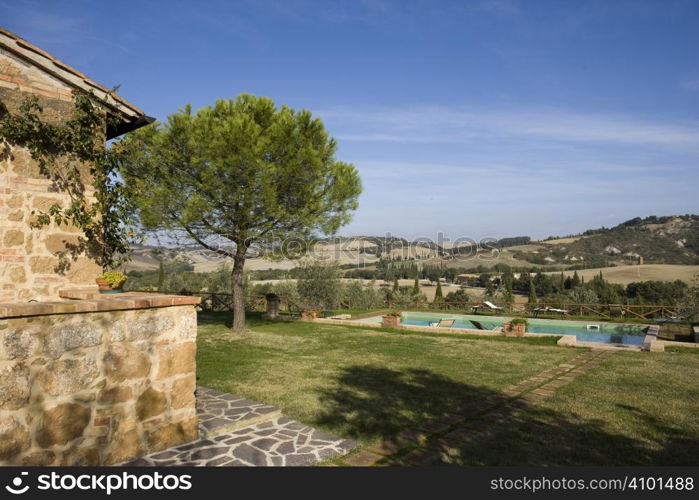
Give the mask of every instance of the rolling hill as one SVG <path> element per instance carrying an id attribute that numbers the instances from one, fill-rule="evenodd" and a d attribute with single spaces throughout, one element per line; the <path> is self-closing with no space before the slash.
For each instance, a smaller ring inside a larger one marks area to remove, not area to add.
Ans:
<path id="1" fill-rule="evenodd" d="M 402 238 L 365 236 L 322 238 L 313 246 L 312 257 L 324 260 L 331 259 L 347 266 L 372 266 L 382 259 L 417 262 L 467 268 L 481 266 L 488 269 L 502 263 L 518 269 L 537 268 L 552 271 L 605 268 L 631 266 L 637 273 L 636 266 L 642 256 L 645 264 L 664 266 L 699 266 L 699 215 L 679 215 L 675 216 L 654 216 L 632 219 L 611 228 L 590 229 L 581 234 L 536 241 L 524 236 L 504 238 L 486 248 L 479 248 L 465 244 L 458 246 L 447 244 L 442 246 L 427 242 L 410 242 Z M 152 246 L 133 247 L 131 259 L 124 269 L 144 271 L 157 269 L 161 258 L 171 261 L 177 261 L 198 272 L 213 271 L 226 262 L 220 255 L 196 246 L 191 245 L 175 248 L 160 248 Z M 295 260 L 248 259 L 246 266 L 247 270 L 268 269 L 288 269 L 297 265 Z M 665 268 L 665 275 L 660 267 L 646 279 L 657 279 L 661 276 L 690 276 L 694 274 Z"/>
<path id="2" fill-rule="evenodd" d="M 556 265 L 595 267 L 635 264 L 643 256 L 643 263 L 687 265 L 699 264 L 699 216 L 695 215 L 638 218 L 627 221 L 609 229 L 605 228 L 590 230 L 577 237 L 544 241 L 535 248 L 524 248 L 512 247 L 508 249 L 515 258 L 539 265 Z"/>

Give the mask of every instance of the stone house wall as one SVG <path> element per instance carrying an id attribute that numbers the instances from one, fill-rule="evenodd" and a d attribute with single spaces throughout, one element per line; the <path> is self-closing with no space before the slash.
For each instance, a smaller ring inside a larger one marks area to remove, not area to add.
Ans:
<path id="1" fill-rule="evenodd" d="M 126 293 L 117 298 L 100 298 L 95 294 L 92 300 L 69 300 L 36 304 L 0 304 L 0 465 L 102 465 L 119 463 L 134 457 L 193 440 L 199 435 L 195 404 L 196 298 Z"/>
<path id="2" fill-rule="evenodd" d="M 0 465 L 110 465 L 198 438 L 198 425 L 195 404 L 196 305 L 199 298 L 133 293 L 98 295 L 94 280 L 103 270 L 87 253 L 81 250 L 85 235 L 74 226 L 53 224 L 39 230 L 31 228 L 32 219 L 55 204 L 66 207 L 70 197 L 57 189 L 40 171 L 27 150 L 7 144 L 0 138 Z M 42 109 L 41 120 L 57 126 L 70 119 L 74 108 L 72 90 L 79 89 L 92 93 L 106 112 L 119 120 L 118 127 L 105 129 L 105 137 L 115 137 L 153 121 L 140 110 L 27 41 L 0 27 L 0 102 L 13 114 L 29 96 L 36 97 Z M 87 193 L 90 197 L 89 165 L 82 165 Z"/>
<path id="3" fill-rule="evenodd" d="M 52 226 L 39 230 L 31 228 L 32 211 L 45 211 L 55 203 L 65 207 L 68 200 L 68 195 L 56 191 L 49 180 L 42 176 L 28 152 L 22 148 L 12 147 L 8 151 L 0 152 L 0 302 L 55 299 L 59 289 L 74 286 L 94 285 L 94 280 L 101 272 L 101 268 L 82 253 L 69 251 L 70 245 L 77 245 L 82 234 L 77 228 L 68 225 Z M 68 85 L 4 50 L 0 49 L 0 100 L 11 112 L 15 112 L 27 96 L 36 96 L 43 109 L 43 118 L 47 123 L 58 124 L 65 122 L 70 116 L 73 108 L 71 89 Z"/>

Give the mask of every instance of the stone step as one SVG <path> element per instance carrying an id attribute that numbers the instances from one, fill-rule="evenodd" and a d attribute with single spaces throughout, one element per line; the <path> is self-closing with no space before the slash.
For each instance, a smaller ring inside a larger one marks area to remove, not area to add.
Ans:
<path id="1" fill-rule="evenodd" d="M 211 438 L 221 435 L 228 434 L 239 429 L 274 420 L 281 416 L 281 409 L 276 407 L 256 402 L 208 388 L 199 386 L 196 391 L 196 404 L 199 423 L 199 432 L 200 438 Z"/>

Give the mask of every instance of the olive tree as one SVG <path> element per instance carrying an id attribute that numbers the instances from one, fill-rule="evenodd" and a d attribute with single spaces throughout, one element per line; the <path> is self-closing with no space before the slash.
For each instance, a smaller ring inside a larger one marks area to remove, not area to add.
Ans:
<path id="1" fill-rule="evenodd" d="M 184 237 L 219 255 L 232 259 L 233 331 L 241 331 L 245 326 L 243 275 L 245 261 L 253 251 L 304 253 L 301 242 L 314 233 L 331 234 L 350 220 L 352 211 L 357 208 L 361 185 L 357 171 L 353 165 L 336 160 L 337 143 L 327 132 L 321 120 L 305 110 L 297 111 L 285 106 L 279 108 L 268 98 L 241 94 L 236 99 L 216 101 L 214 105 L 193 112 L 190 105 L 168 117 L 167 121 L 128 136 L 130 156 L 123 174 L 137 207 L 141 223 L 146 229 L 164 231 Z"/>
<path id="2" fill-rule="evenodd" d="M 298 293 L 305 306 L 313 309 L 317 308 L 326 310 L 338 308 L 343 292 L 339 269 L 337 265 L 334 261 L 327 262 L 310 260 L 301 263 L 298 273 L 297 286 Z"/>

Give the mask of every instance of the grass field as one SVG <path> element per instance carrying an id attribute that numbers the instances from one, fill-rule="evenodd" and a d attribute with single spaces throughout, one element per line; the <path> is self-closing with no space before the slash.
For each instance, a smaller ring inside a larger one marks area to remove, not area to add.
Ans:
<path id="1" fill-rule="evenodd" d="M 479 339 L 466 339 L 458 335 L 437 335 L 388 332 L 368 329 L 296 322 L 274 323 L 251 319 L 249 331 L 239 336 L 232 336 L 224 324 L 229 314 L 200 314 L 198 365 L 199 384 L 281 407 L 285 415 L 338 434 L 366 442 L 393 435 L 406 427 L 442 413 L 452 411 L 474 399 L 486 397 L 520 380 L 537 374 L 576 355 L 578 350 L 554 346 L 557 337 L 532 342 L 506 338 L 499 342 Z"/>
<path id="2" fill-rule="evenodd" d="M 511 465 L 516 464 L 539 465 L 699 465 L 699 421 L 697 417 L 697 403 L 699 399 L 699 349 L 681 348 L 666 353 L 619 352 L 596 368 L 582 375 L 569 385 L 560 389 L 550 398 L 530 407 L 506 425 L 494 426 L 484 436 L 458 451 L 448 463 L 460 465 Z"/>
<path id="3" fill-rule="evenodd" d="M 285 415 L 368 445 L 445 412 L 454 412 L 476 400 L 502 396 L 502 389 L 572 358 L 582 350 L 553 346 L 556 339 L 468 338 L 457 335 L 411 333 L 295 322 L 271 323 L 252 318 L 247 332 L 238 336 L 228 333 L 228 314 L 202 313 L 199 318 L 198 383 L 281 407 Z M 452 456 L 447 462 L 459 465 L 568 465 L 697 464 L 699 460 L 699 422 L 696 418 L 696 403 L 699 399 L 699 350 L 679 350 L 662 353 L 621 352 L 586 373 L 548 399 L 499 424 L 493 424 L 488 432 Z"/>

